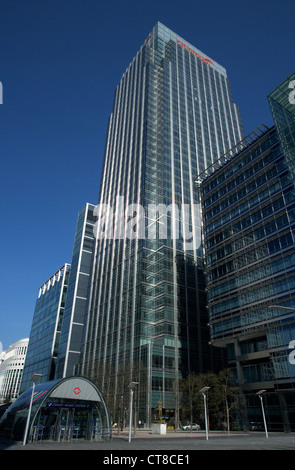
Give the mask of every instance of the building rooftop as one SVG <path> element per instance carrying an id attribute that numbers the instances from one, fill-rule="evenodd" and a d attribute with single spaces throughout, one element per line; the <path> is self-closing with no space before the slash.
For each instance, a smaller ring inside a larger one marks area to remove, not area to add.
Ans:
<path id="1" fill-rule="evenodd" d="M 269 131 L 270 128 L 263 124 L 259 126 L 230 149 L 217 160 L 214 162 L 202 172 L 198 175 L 195 181 L 197 185 L 201 184 L 204 180 L 213 174 L 217 170 L 230 161 L 236 156 L 240 154 L 241 152 L 245 150 L 251 145 L 257 141 L 265 134 Z"/>
<path id="2" fill-rule="evenodd" d="M 40 298 L 40 296 L 45 294 L 49 289 L 55 285 L 55 283 L 59 281 L 64 274 L 65 272 L 70 270 L 71 265 L 67 263 L 65 263 L 61 268 L 44 283 L 39 289 L 39 293 L 38 298 Z"/>

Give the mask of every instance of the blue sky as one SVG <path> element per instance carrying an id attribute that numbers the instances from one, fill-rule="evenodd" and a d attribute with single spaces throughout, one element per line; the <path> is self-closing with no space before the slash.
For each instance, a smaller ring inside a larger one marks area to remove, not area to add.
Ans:
<path id="1" fill-rule="evenodd" d="M 3 86 L 3 102 L 0 106 L 0 154 L 1 158 L 0 187 L 1 229 L 0 233 L 1 259 L 0 282 L 0 340 L 4 349 L 17 340 L 29 336 L 38 289 L 64 262 L 70 262 L 77 214 L 85 202 L 97 203 L 108 119 L 111 111 L 114 90 L 127 66 L 158 20 L 225 67 L 232 85 L 234 100 L 240 106 L 246 134 L 262 123 L 272 125 L 266 95 L 295 69 L 294 50 L 294 23 L 295 5 L 293 0 L 249 0 L 245 2 L 229 0 L 152 0 L 146 1 L 106 0 L 0 0 L 0 80 Z"/>

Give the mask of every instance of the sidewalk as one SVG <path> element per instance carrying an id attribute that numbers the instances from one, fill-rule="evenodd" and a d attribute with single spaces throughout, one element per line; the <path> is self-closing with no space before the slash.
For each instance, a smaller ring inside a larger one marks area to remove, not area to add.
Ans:
<path id="1" fill-rule="evenodd" d="M 24 446 L 20 442 L 0 440 L 0 450 L 81 450 L 104 451 L 132 453 L 138 450 L 153 454 L 160 451 L 172 451 L 179 454 L 178 450 L 184 452 L 200 450 L 295 450 L 295 433 L 269 433 L 268 440 L 263 432 L 233 432 L 229 433 L 221 431 L 213 431 L 209 432 L 209 439 L 206 440 L 205 431 L 195 431 L 191 432 L 179 431 L 168 431 L 166 435 L 159 435 L 153 434 L 148 430 L 137 430 L 135 436 L 132 434 L 131 442 L 128 442 L 128 430 L 118 433 L 115 429 L 112 441 L 99 441 L 73 440 L 68 442 L 40 441 L 28 444 Z"/>

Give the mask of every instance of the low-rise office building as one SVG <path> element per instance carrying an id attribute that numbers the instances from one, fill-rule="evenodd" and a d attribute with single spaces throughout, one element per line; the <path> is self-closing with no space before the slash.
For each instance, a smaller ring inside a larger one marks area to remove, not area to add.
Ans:
<path id="1" fill-rule="evenodd" d="M 5 351 L 1 354 L 0 371 L 0 404 L 3 403 L 13 401 L 18 397 L 19 393 L 22 376 L 27 350 L 29 338 L 24 338 L 14 343 Z"/>
<path id="2" fill-rule="evenodd" d="M 88 203 L 80 210 L 78 215 L 74 240 L 71 263 L 63 266 L 40 287 L 31 328 L 28 350 L 21 386 L 21 393 L 31 386 L 31 378 L 34 373 L 42 374 L 41 382 L 46 382 L 52 380 L 73 376 L 75 371 L 75 366 L 79 360 L 86 305 L 90 268 L 91 268 L 93 240 L 94 240 L 93 228 L 95 221 L 93 213 L 95 206 Z"/>
<path id="3" fill-rule="evenodd" d="M 38 373 L 42 375 L 41 382 L 46 382 L 54 379 L 56 366 L 57 354 L 59 345 L 61 329 L 66 301 L 70 270 L 70 264 L 65 264 L 40 287 L 34 313 L 30 335 L 28 349 L 23 374 L 21 385 L 21 392 L 23 392 L 31 386 L 31 378 L 34 373 Z"/>

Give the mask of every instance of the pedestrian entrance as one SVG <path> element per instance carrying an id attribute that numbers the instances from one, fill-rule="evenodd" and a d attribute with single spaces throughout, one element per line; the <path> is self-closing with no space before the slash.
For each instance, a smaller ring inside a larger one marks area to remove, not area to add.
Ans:
<path id="1" fill-rule="evenodd" d="M 55 431 L 56 439 L 60 441 L 61 440 L 65 440 L 76 439 L 80 438 L 92 440 L 93 436 L 95 439 L 95 435 L 93 432 L 93 418 L 92 413 L 90 414 L 88 410 L 79 410 L 64 408 L 60 409 L 60 416 L 58 417 L 57 424 Z"/>
<path id="2" fill-rule="evenodd" d="M 105 401 L 101 393 L 93 383 L 82 377 L 74 377 L 57 381 L 40 384 L 35 387 L 35 392 L 32 398 L 32 389 L 26 391 L 10 406 L 3 416 L 0 422 L 0 435 L 9 439 L 22 440 L 28 415 L 30 419 L 29 435 L 28 440 L 34 441 L 45 439 L 60 441 L 68 441 L 76 439 L 97 440 L 111 438 L 111 429 L 109 416 Z M 32 402 L 31 415 L 27 413 Z"/>
<path id="3" fill-rule="evenodd" d="M 102 426 L 102 418 L 98 409 L 89 404 L 65 403 L 54 402 L 50 401 L 40 411 L 37 422 L 34 426 L 32 440 L 47 439 L 59 441 L 67 441 L 75 439 L 97 440 L 103 437 L 106 432 L 107 427 Z"/>

